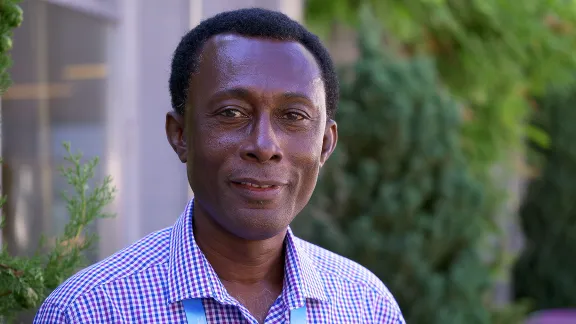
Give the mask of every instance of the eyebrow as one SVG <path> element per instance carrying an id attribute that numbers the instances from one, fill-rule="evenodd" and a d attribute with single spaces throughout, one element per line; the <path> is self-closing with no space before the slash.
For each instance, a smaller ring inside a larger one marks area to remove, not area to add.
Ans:
<path id="1" fill-rule="evenodd" d="M 281 95 L 285 98 L 288 99 L 300 99 L 312 102 L 311 98 L 305 94 L 298 92 L 285 92 Z"/>
<path id="2" fill-rule="evenodd" d="M 244 88 L 230 88 L 232 89 L 227 89 L 216 92 L 212 97 L 211 101 L 213 101 L 225 98 L 232 97 L 244 99 L 246 100 L 251 98 L 252 96 L 249 90 L 248 90 Z"/>
<path id="3" fill-rule="evenodd" d="M 227 89 L 216 92 L 212 97 L 210 101 L 214 101 L 219 100 L 225 98 L 239 98 L 248 101 L 254 97 L 253 93 L 249 90 L 241 87 Z M 308 102 L 312 102 L 312 99 L 307 95 L 303 93 L 299 92 L 288 91 L 281 94 L 284 99 L 295 99 L 304 100 Z"/>

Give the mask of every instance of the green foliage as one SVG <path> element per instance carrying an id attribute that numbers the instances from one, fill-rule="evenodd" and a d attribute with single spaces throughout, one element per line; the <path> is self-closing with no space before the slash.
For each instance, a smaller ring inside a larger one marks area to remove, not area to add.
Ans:
<path id="1" fill-rule="evenodd" d="M 20 0 L 0 0 L 0 97 L 10 84 L 10 79 L 7 70 L 11 66 L 11 61 L 8 53 L 12 46 L 12 29 L 18 27 L 22 22 L 23 17 L 21 8 L 17 4 Z"/>
<path id="2" fill-rule="evenodd" d="M 537 310 L 555 308 L 575 307 L 576 303 L 576 258 L 574 257 L 576 249 L 576 161 L 576 88 L 554 89 L 541 100 L 535 122 L 550 134 L 550 148 L 539 150 L 544 162 L 541 175 L 530 183 L 527 194 L 520 211 L 521 224 L 526 238 L 525 249 L 514 268 L 514 284 L 516 298 L 530 298 Z"/>
<path id="3" fill-rule="evenodd" d="M 573 1 L 557 0 L 536 0 L 519 3 L 512 1 L 486 0 L 307 0 L 306 5 L 306 23 L 324 35 L 335 20 L 356 25 L 359 21 L 358 12 L 363 5 L 368 4 L 387 29 L 389 42 L 398 45 L 397 50 L 409 55 L 428 53 L 435 57 L 440 77 L 452 93 L 458 97 L 468 106 L 470 119 L 465 125 L 464 145 L 469 161 L 480 174 L 486 174 L 488 168 L 510 151 L 520 149 L 523 134 L 529 136 L 544 147 L 548 141 L 546 134 L 525 122 L 530 111 L 530 102 L 525 94 L 542 92 L 544 86 L 553 83 L 565 83 L 571 81 L 571 69 L 576 66 L 576 34 L 574 30 L 576 19 L 576 6 Z"/>
<path id="4" fill-rule="evenodd" d="M 86 228 L 97 220 L 113 216 L 104 211 L 105 207 L 112 201 L 115 191 L 111 186 L 111 178 L 107 176 L 100 185 L 90 188 L 89 183 L 94 176 L 94 170 L 98 163 L 97 157 L 83 164 L 81 153 L 71 154 L 70 144 L 63 144 L 69 155 L 65 158 L 69 165 L 60 169 L 61 173 L 73 190 L 73 195 L 64 192 L 63 196 L 67 203 L 67 208 L 70 218 L 62 234 L 53 241 L 49 242 L 42 240 L 38 251 L 34 257 L 29 258 L 10 256 L 5 245 L 0 254 L 0 317 L 11 318 L 21 311 L 33 309 L 39 306 L 48 294 L 85 264 L 84 252 L 91 248 L 95 240 L 95 235 L 86 233 Z M 5 197 L 1 202 L 0 208 L 5 201 Z"/>
<path id="5" fill-rule="evenodd" d="M 361 30 L 359 46 L 361 57 L 352 70 L 343 70 L 341 104 L 339 108 L 339 147 L 325 167 L 311 202 L 294 225 L 295 231 L 313 242 L 349 257 L 366 266 L 384 281 L 397 299 L 409 324 L 494 323 L 487 299 L 491 281 L 491 267 L 479 255 L 479 246 L 488 225 L 482 184 L 475 180 L 464 160 L 460 143 L 461 107 L 441 85 L 433 61 L 423 56 L 402 59 L 389 52 L 381 52 L 380 37 L 370 23 Z"/>

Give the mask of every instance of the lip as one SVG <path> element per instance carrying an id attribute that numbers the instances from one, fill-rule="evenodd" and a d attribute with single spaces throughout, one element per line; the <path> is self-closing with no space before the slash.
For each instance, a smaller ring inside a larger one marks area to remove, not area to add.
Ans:
<path id="1" fill-rule="evenodd" d="M 230 181 L 234 183 L 249 183 L 254 184 L 260 186 L 274 186 L 281 187 L 286 185 L 286 183 L 281 181 L 271 180 L 261 180 L 253 178 L 234 178 L 230 180 Z"/>
<path id="2" fill-rule="evenodd" d="M 280 193 L 286 185 L 286 183 L 281 181 L 273 180 L 263 180 L 251 178 L 235 178 L 230 180 L 231 187 L 239 194 L 248 200 L 252 200 L 261 202 L 274 200 Z M 250 185 L 265 186 L 264 188 L 259 188 Z"/>

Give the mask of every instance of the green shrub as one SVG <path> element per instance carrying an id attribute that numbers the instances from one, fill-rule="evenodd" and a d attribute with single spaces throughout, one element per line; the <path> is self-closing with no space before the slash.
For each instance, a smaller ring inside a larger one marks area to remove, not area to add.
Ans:
<path id="1" fill-rule="evenodd" d="M 343 70 L 341 101 L 338 114 L 339 139 L 338 148 L 324 169 L 311 202 L 294 224 L 295 231 L 306 239 L 351 258 L 368 268 L 384 281 L 398 301 L 408 324 L 495 323 L 488 299 L 491 285 L 491 265 L 479 256 L 479 246 L 489 226 L 482 185 L 475 180 L 463 158 L 461 143 L 460 105 L 445 91 L 439 81 L 433 61 L 424 57 L 400 58 L 381 51 L 380 37 L 373 26 L 367 23 L 368 28 L 361 30 L 359 45 L 361 56 L 353 69 Z"/>
<path id="2" fill-rule="evenodd" d="M 42 240 L 37 254 L 31 258 L 13 256 L 9 254 L 5 244 L 0 252 L 0 318 L 10 319 L 15 317 L 20 311 L 33 310 L 39 306 L 51 291 L 85 265 L 85 259 L 84 252 L 91 248 L 96 239 L 95 234 L 88 234 L 86 229 L 98 219 L 113 216 L 105 212 L 106 206 L 112 201 L 115 189 L 111 187 L 111 178 L 107 176 L 101 184 L 90 189 L 89 184 L 94 175 L 94 170 L 98 163 L 97 157 L 83 164 L 82 155 L 78 153 L 71 153 L 69 144 L 65 144 L 68 155 L 65 159 L 70 166 L 61 168 L 61 173 L 73 190 L 73 195 L 63 193 L 70 219 L 66 225 L 63 233 L 52 241 Z M 0 209 L 6 200 L 4 196 L 0 203 Z"/>
<path id="3" fill-rule="evenodd" d="M 525 248 L 514 268 L 514 288 L 516 298 L 530 298 L 537 309 L 576 307 L 576 191 L 576 88 L 554 90 L 540 100 L 535 122 L 550 134 L 550 146 L 546 149 L 540 149 L 540 159 L 543 163 L 540 176 L 529 184 L 527 194 L 520 210 L 520 220 L 526 239 Z"/>

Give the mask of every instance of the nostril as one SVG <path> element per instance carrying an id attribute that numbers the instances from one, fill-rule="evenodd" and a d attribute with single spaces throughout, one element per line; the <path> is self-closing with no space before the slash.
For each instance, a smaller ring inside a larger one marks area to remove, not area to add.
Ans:
<path id="1" fill-rule="evenodd" d="M 271 158 L 270 160 L 279 161 L 281 158 L 282 157 L 278 154 L 274 154 Z"/>
<path id="2" fill-rule="evenodd" d="M 253 153 L 247 153 L 247 156 L 252 159 L 258 160 L 258 157 Z"/>

